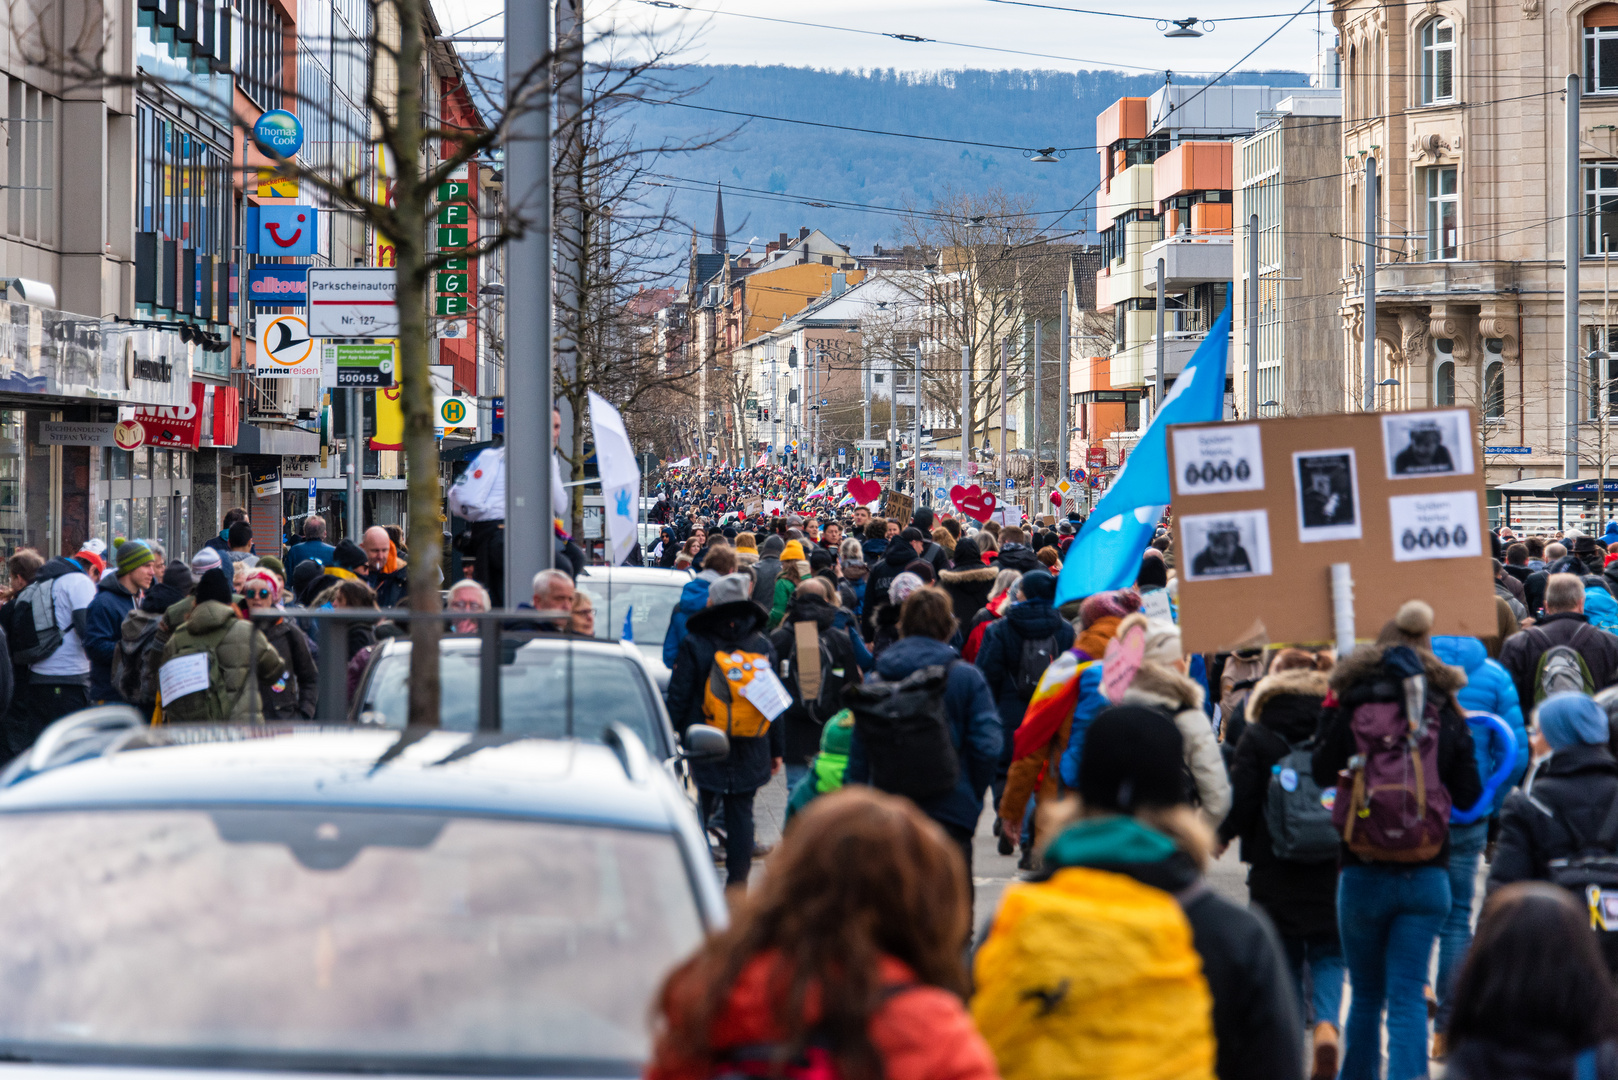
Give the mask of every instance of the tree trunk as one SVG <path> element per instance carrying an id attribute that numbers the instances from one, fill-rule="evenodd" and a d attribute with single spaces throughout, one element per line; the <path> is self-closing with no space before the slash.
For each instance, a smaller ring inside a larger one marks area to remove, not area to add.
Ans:
<path id="1" fill-rule="evenodd" d="M 408 570 L 410 610 L 424 613 L 441 611 L 439 572 L 442 556 L 442 527 L 438 448 L 434 429 L 426 305 L 428 278 L 426 242 L 429 226 L 426 211 L 436 192 L 427 191 L 422 176 L 423 165 L 421 80 L 424 22 L 420 0 L 400 0 L 401 40 L 396 124 L 391 147 L 399 174 L 394 203 L 402 235 L 392 238 L 396 246 L 397 296 L 400 315 L 399 365 L 408 485 L 408 514 L 411 555 Z M 417 619 L 411 625 L 412 645 L 408 723 L 411 727 L 438 727 L 441 718 L 439 652 L 442 626 L 439 620 Z"/>

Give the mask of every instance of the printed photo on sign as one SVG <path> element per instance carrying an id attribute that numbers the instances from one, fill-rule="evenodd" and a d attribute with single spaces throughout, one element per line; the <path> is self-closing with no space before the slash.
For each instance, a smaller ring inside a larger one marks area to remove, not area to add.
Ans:
<path id="1" fill-rule="evenodd" d="M 1189 556 L 1186 572 L 1187 580 L 1211 580 L 1221 578 L 1271 575 L 1272 570 L 1267 510 L 1245 510 L 1226 513 L 1184 516 L 1179 518 L 1185 550 Z"/>
<path id="2" fill-rule="evenodd" d="M 1390 497 L 1389 510 L 1394 560 L 1400 562 L 1480 556 L 1484 552 L 1477 494 L 1471 491 Z"/>
<path id="3" fill-rule="evenodd" d="M 1389 478 L 1406 478 L 1439 475 L 1466 475 L 1474 472 L 1472 438 L 1467 423 L 1467 413 L 1461 409 L 1436 412 L 1388 415 L 1382 419 L 1385 450 Z"/>
<path id="4" fill-rule="evenodd" d="M 1362 535 L 1358 496 L 1355 451 L 1351 448 L 1293 453 L 1293 465 L 1298 513 L 1300 542 L 1310 542 L 1357 539 Z"/>
<path id="5" fill-rule="evenodd" d="M 1255 423 L 1173 431 L 1177 493 L 1184 495 L 1262 490 L 1265 486 L 1261 452 L 1262 445 L 1260 429 Z"/>

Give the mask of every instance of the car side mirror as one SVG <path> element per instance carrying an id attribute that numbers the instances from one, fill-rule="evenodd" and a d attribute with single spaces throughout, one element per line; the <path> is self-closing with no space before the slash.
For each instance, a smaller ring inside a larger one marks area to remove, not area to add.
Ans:
<path id="1" fill-rule="evenodd" d="M 681 739 L 682 747 L 680 756 L 688 760 L 715 760 L 727 756 L 730 748 L 728 736 L 724 732 L 713 726 L 704 724 L 692 724 L 685 731 Z"/>

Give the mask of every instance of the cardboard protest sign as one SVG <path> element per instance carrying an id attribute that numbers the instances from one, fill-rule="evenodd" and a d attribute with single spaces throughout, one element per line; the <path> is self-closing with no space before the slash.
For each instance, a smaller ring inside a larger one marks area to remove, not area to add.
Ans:
<path id="1" fill-rule="evenodd" d="M 881 511 L 881 515 L 887 519 L 908 523 L 913 515 L 913 501 L 911 496 L 892 491 L 888 491 L 884 493 Z"/>
<path id="2" fill-rule="evenodd" d="M 1425 599 L 1435 610 L 1434 634 L 1493 635 L 1496 617 L 1475 419 L 1469 409 L 1444 409 L 1415 413 L 1371 413 L 1175 426 L 1168 439 L 1180 620 L 1186 652 L 1208 652 L 1260 644 L 1330 644 L 1334 636 L 1331 565 L 1346 562 L 1352 569 L 1356 638 L 1371 640 L 1407 599 Z"/>

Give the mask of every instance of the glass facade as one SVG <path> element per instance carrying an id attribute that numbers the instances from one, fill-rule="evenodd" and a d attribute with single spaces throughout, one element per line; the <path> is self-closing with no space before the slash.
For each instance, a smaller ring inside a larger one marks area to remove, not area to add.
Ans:
<path id="1" fill-rule="evenodd" d="M 93 534 L 111 545 L 115 537 L 158 540 L 172 557 L 189 558 L 192 452 L 142 447 L 132 452 L 104 447 L 93 451 L 96 477 L 92 494 L 95 509 Z"/>

